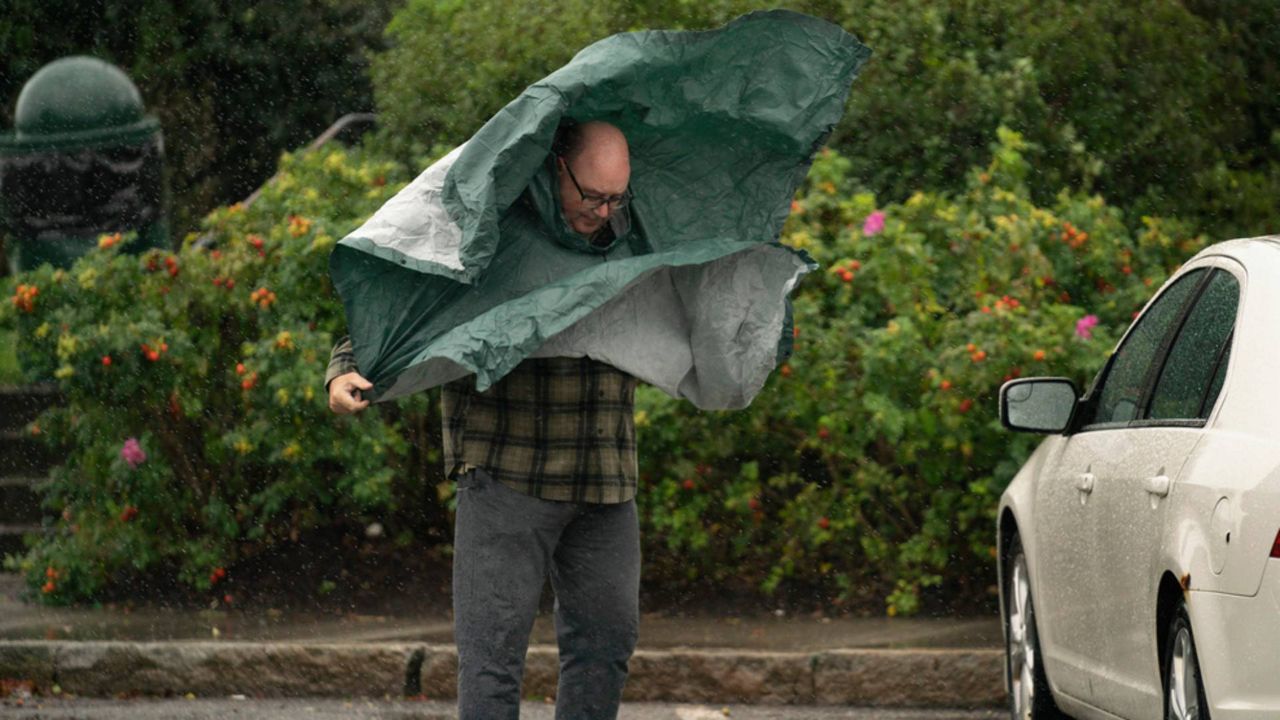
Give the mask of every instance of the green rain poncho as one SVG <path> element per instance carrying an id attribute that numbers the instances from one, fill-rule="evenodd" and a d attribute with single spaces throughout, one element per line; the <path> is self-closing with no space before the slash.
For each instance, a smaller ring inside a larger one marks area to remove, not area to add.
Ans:
<path id="1" fill-rule="evenodd" d="M 481 392 L 528 357 L 591 356 L 704 409 L 735 409 L 749 404 L 791 345 L 789 294 L 803 274 L 817 267 L 807 255 L 777 243 L 795 190 L 843 111 L 850 84 L 871 51 L 834 24 L 804 15 L 775 11 L 746 15 L 717 30 L 698 32 L 648 31 L 618 34 L 588 46 L 563 67 L 531 86 L 485 124 L 471 139 L 426 170 L 334 249 L 330 264 L 334 284 L 344 303 L 357 365 L 375 387 L 367 396 L 381 402 L 472 374 Z M 558 124 L 564 119 L 609 121 L 626 133 L 632 157 L 630 227 L 605 248 L 596 248 L 568 227 L 561 215 L 551 147 Z"/>

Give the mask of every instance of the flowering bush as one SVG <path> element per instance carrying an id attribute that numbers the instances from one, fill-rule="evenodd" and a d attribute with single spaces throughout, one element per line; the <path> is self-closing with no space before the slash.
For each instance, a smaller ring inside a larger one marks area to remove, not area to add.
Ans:
<path id="1" fill-rule="evenodd" d="M 1026 375 L 1065 375 L 1085 386 L 1136 312 L 1173 269 L 1205 243 L 1171 223 L 1145 217 L 1137 234 L 1100 198 L 1062 193 L 1052 207 L 1036 207 L 1029 198 L 1021 136 L 1002 129 L 991 166 L 971 171 L 966 192 L 954 197 L 920 192 L 898 206 L 878 207 L 873 196 L 853 193 L 847 158 L 822 151 L 795 203 L 782 240 L 811 253 L 823 269 L 803 281 L 795 299 L 795 352 L 747 411 L 703 414 L 646 388 L 639 395 L 639 422 L 647 571 L 656 582 L 747 579 L 768 592 L 816 593 L 837 603 L 884 602 L 890 614 L 915 612 L 929 591 L 950 605 L 982 603 L 994 581 L 994 515 L 999 494 L 1039 439 L 1001 430 L 995 397 L 1004 380 Z"/>
<path id="2" fill-rule="evenodd" d="M 886 207 L 856 190 L 848 158 L 822 151 L 796 201 L 782 240 L 813 255 L 823 268 L 803 281 L 795 298 L 795 352 L 746 411 L 706 413 L 642 387 L 637 405 L 647 586 L 671 595 L 732 583 L 733 588 L 912 613 L 933 596 L 964 607 L 984 602 L 994 578 L 994 514 L 999 494 L 1038 439 L 1000 430 L 993 399 L 1003 380 L 1024 375 L 1067 375 L 1082 384 L 1097 370 L 1133 315 L 1176 265 L 1205 244 L 1176 223 L 1144 217 L 1136 233 L 1101 198 L 1062 193 L 1050 208 L 1030 200 L 1022 137 L 1002 130 L 990 165 L 970 172 L 966 190 L 957 196 L 923 193 Z M 327 151 L 283 159 L 281 173 L 251 208 L 223 207 L 205 221 L 215 245 L 205 250 L 189 239 L 179 253 L 120 254 L 121 239 L 111 236 L 69 271 L 37 270 L 12 279 L 3 312 L 16 325 L 25 369 L 33 377 L 56 377 L 69 401 L 28 428 L 66 451 L 46 494 L 57 519 L 20 562 L 33 589 L 52 602 L 91 596 L 126 573 L 170 569 L 191 588 L 208 590 L 236 573 L 235 563 L 311 528 L 362 518 L 400 504 L 397 483 L 422 486 L 424 472 L 439 480 L 439 454 L 429 442 L 427 394 L 389 411 L 336 417 L 328 413 L 320 379 L 343 313 L 327 281 L 327 258 L 334 241 L 383 202 L 404 179 L 396 169 L 355 154 Z M 424 527 L 414 529 L 420 540 L 448 537 L 447 485 L 440 485 Z"/>
<path id="3" fill-rule="evenodd" d="M 130 572 L 172 571 L 185 586 L 203 590 L 220 581 L 236 562 L 308 529 L 383 510 L 394 504 L 393 478 L 403 474 L 406 443 L 392 415 L 376 412 L 338 418 L 329 412 L 321 380 L 334 337 L 345 326 L 340 304 L 328 282 L 327 259 L 335 241 L 392 195 L 405 178 L 394 166 L 335 149 L 283 159 L 279 175 L 249 210 L 237 205 L 216 210 L 205 220 L 208 247 L 189 236 L 177 253 L 153 250 L 141 255 L 121 254 L 121 236 L 105 235 L 97 248 L 66 271 L 45 266 L 12 279 L 12 298 L 3 310 L 17 329 L 19 355 L 28 378 L 55 378 L 68 402 L 43 414 L 28 430 L 62 450 L 66 462 L 55 470 L 44 497 L 56 520 L 39 543 L 16 563 L 51 602 L 88 597 Z"/>

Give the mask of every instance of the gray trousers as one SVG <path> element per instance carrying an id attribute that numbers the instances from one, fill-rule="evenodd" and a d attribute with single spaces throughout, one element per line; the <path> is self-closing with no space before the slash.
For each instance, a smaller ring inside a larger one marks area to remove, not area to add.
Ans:
<path id="1" fill-rule="evenodd" d="M 481 469 L 459 475 L 453 562 L 453 597 L 455 636 L 459 656 L 458 701 L 460 720 L 518 719 L 522 675 L 529 639 L 541 592 L 549 573 L 556 599 L 554 615 L 560 659 L 556 720 L 596 720 L 616 718 L 630 658 L 637 640 L 640 557 L 638 522 L 634 501 L 618 504 L 569 503 L 544 500 L 520 493 L 491 478 Z"/>

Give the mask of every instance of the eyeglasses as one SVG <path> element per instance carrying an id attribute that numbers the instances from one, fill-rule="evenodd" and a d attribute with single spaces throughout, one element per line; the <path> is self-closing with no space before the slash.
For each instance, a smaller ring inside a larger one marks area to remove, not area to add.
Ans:
<path id="1" fill-rule="evenodd" d="M 627 206 L 631 201 L 633 196 L 629 186 L 624 190 L 623 194 L 606 196 L 585 193 L 576 179 L 564 156 L 560 156 L 564 167 L 582 199 L 584 207 L 595 210 L 607 204 L 611 210 L 619 210 Z"/>

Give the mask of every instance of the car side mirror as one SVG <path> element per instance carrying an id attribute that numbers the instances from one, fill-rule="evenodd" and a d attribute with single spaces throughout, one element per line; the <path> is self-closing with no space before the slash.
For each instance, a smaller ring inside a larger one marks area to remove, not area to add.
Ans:
<path id="1" fill-rule="evenodd" d="M 1025 378 L 1006 382 L 1000 389 L 1000 418 L 1003 426 L 1014 431 L 1040 433 L 1061 433 L 1069 427 L 1079 396 L 1078 388 L 1073 381 L 1065 378 Z"/>

